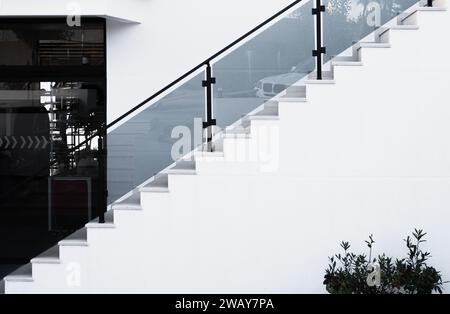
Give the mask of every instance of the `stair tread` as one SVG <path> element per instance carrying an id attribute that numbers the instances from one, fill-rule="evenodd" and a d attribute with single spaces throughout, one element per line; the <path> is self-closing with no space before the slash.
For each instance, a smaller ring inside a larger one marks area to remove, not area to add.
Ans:
<path id="1" fill-rule="evenodd" d="M 323 83 L 330 82 L 334 82 L 333 71 L 322 71 L 322 80 L 317 80 L 317 72 L 314 71 L 309 75 L 307 80 L 307 84 L 312 82 Z"/>
<path id="2" fill-rule="evenodd" d="M 78 245 L 83 246 L 87 245 L 87 229 L 85 228 L 81 228 L 75 232 L 59 242 L 58 244 L 64 246 L 74 246 Z"/>
<path id="3" fill-rule="evenodd" d="M 220 158 L 224 157 L 224 153 L 222 152 L 215 151 L 213 152 L 199 151 L 194 154 L 194 155 L 196 159 L 199 158 L 204 158 L 202 157 L 210 158 L 208 157 L 215 158 Z"/>
<path id="4" fill-rule="evenodd" d="M 391 27 L 388 29 L 399 30 L 418 30 L 420 28 L 419 25 L 396 25 Z"/>
<path id="5" fill-rule="evenodd" d="M 115 224 L 113 223 L 106 222 L 102 224 L 97 221 L 98 222 L 91 222 L 86 224 L 86 228 L 96 228 L 103 229 L 115 228 Z"/>
<path id="6" fill-rule="evenodd" d="M 249 135 L 250 133 L 250 128 L 249 126 L 244 128 L 241 126 L 236 126 L 238 127 L 230 128 L 226 128 L 223 134 L 225 138 L 226 137 L 229 135 L 231 136 L 242 135 Z M 247 118 L 250 119 L 250 116 Z"/>
<path id="7" fill-rule="evenodd" d="M 279 118 L 278 114 L 276 115 L 261 115 L 257 114 L 259 115 L 253 115 L 248 118 L 251 120 L 279 120 Z"/>
<path id="8" fill-rule="evenodd" d="M 278 108 L 279 103 L 277 102 L 279 101 L 270 100 L 264 103 L 264 105 L 265 108 Z"/>
<path id="9" fill-rule="evenodd" d="M 302 98 L 306 97 L 306 85 L 294 85 L 287 88 L 284 97 L 289 97 Z"/>
<path id="10" fill-rule="evenodd" d="M 283 102 L 307 102 L 307 98 L 305 97 L 288 97 L 284 96 L 279 99 Z"/>
<path id="11" fill-rule="evenodd" d="M 261 110 L 253 115 L 249 116 L 249 118 L 261 116 L 272 116 L 277 117 L 279 112 L 277 106 L 276 108 L 272 107 L 273 108 L 265 108 Z"/>
<path id="12" fill-rule="evenodd" d="M 391 44 L 390 43 L 386 43 L 370 42 L 361 42 L 357 44 L 357 45 L 362 48 L 391 48 Z"/>
<path id="13" fill-rule="evenodd" d="M 140 198 L 140 193 L 136 192 L 134 192 L 131 196 L 124 200 L 118 203 L 113 204 L 112 207 L 113 210 L 142 210 Z"/>
<path id="14" fill-rule="evenodd" d="M 113 211 L 112 210 L 105 212 L 105 223 L 99 223 L 99 218 L 97 218 L 86 224 L 85 228 L 115 228 Z"/>
<path id="15" fill-rule="evenodd" d="M 331 63 L 335 66 L 363 66 L 363 62 L 361 61 L 334 61 Z"/>
<path id="16" fill-rule="evenodd" d="M 224 133 L 224 138 L 234 138 L 247 139 L 251 138 L 251 135 L 246 133 L 226 133 L 225 135 Z"/>
<path id="17" fill-rule="evenodd" d="M 157 176 L 154 181 L 150 182 L 147 186 L 148 187 L 168 187 L 168 176 L 164 174 Z"/>
<path id="18" fill-rule="evenodd" d="M 324 77 L 323 78 L 322 80 L 313 79 L 309 79 L 305 82 L 308 84 L 335 84 L 335 81 L 336 80 Z"/>
<path id="19" fill-rule="evenodd" d="M 333 58 L 333 62 L 362 62 L 356 58 L 356 57 L 352 55 L 353 56 L 337 56 Z"/>
<path id="20" fill-rule="evenodd" d="M 250 130 L 250 126 L 245 128 L 239 127 L 240 126 L 230 129 L 226 129 L 223 134 L 223 138 L 250 138 L 251 134 Z M 250 117 L 248 117 L 249 122 L 250 121 Z"/>
<path id="21" fill-rule="evenodd" d="M 63 240 L 58 243 L 61 246 L 88 246 L 88 242 L 87 240 L 79 239 L 74 239 L 70 240 Z"/>
<path id="22" fill-rule="evenodd" d="M 56 245 L 42 253 L 36 257 L 31 260 L 32 263 L 58 263 L 60 262 L 59 255 L 59 247 L 60 246 Z"/>
<path id="23" fill-rule="evenodd" d="M 166 171 L 167 173 L 174 174 L 192 174 L 196 172 L 196 166 L 195 161 L 184 160 L 180 160 L 182 161 L 177 162 L 175 166 Z"/>
<path id="24" fill-rule="evenodd" d="M 28 281 L 33 281 L 32 272 L 32 267 L 31 262 L 27 264 L 22 266 L 4 278 L 4 280 L 9 281 L 25 281 L 30 282 Z"/>
<path id="25" fill-rule="evenodd" d="M 168 192 L 168 177 L 167 173 L 163 173 L 156 176 L 154 180 L 143 187 L 142 186 L 141 191 L 146 192 Z"/>
<path id="26" fill-rule="evenodd" d="M 190 169 L 195 170 L 195 165 L 196 167 L 195 161 L 184 160 L 177 162 L 177 164 L 171 169 Z"/>
<path id="27" fill-rule="evenodd" d="M 447 7 L 430 7 L 424 6 L 426 7 L 418 7 L 417 10 L 420 11 L 447 11 Z"/>

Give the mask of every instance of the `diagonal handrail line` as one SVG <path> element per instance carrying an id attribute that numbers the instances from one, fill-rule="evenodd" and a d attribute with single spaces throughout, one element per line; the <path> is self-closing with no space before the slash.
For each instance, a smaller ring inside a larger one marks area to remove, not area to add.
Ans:
<path id="1" fill-rule="evenodd" d="M 125 113 L 108 124 L 100 127 L 98 131 L 93 134 L 67 152 L 69 154 L 73 153 L 98 136 L 104 136 L 107 130 L 115 125 L 144 106 L 184 80 L 203 67 L 208 65 L 215 59 L 234 47 L 266 26 L 274 20 L 281 16 L 305 0 L 296 0 L 261 23 L 234 41 L 193 68 L 146 99 Z M 34 175 L 30 176 L 10 190 L 0 196 L 0 200 L 10 196 L 14 192 L 22 187 L 34 179 L 39 176 L 39 174 L 48 169 L 57 163 L 57 160 L 54 160 L 41 169 L 38 170 Z"/>

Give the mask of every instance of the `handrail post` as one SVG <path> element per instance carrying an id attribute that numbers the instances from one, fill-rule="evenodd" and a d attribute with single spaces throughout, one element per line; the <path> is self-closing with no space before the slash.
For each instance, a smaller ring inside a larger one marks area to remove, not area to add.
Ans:
<path id="1" fill-rule="evenodd" d="M 106 154 L 103 131 L 98 135 L 98 190 L 99 200 L 98 204 L 99 208 L 99 223 L 105 223 L 105 215 L 107 203 L 106 199 L 107 197 L 107 186 L 105 185 L 106 177 Z"/>
<path id="2" fill-rule="evenodd" d="M 212 143 L 213 133 L 213 129 L 212 127 L 216 125 L 216 121 L 213 117 L 213 89 L 212 85 L 216 83 L 216 79 L 212 75 L 212 68 L 209 62 L 207 64 L 206 62 L 205 80 L 202 81 L 202 87 L 206 88 L 205 105 L 206 103 L 205 110 L 205 119 L 206 119 L 203 123 L 203 127 L 206 131 L 206 147 L 207 151 L 213 151 Z"/>
<path id="3" fill-rule="evenodd" d="M 315 8 L 312 9 L 312 14 L 316 16 L 316 25 L 315 29 L 316 37 L 316 48 L 313 52 L 313 57 L 316 57 L 316 62 L 317 80 L 322 80 L 322 54 L 326 54 L 326 48 L 322 44 L 322 13 L 325 12 L 325 6 L 323 5 L 321 0 L 315 0 Z"/>

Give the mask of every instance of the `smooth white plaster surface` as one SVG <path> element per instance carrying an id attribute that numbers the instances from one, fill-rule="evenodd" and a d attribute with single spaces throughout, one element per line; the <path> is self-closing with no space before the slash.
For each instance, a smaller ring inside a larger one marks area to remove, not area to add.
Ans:
<path id="1" fill-rule="evenodd" d="M 259 121 L 252 123 L 252 137 L 225 144 L 225 159 L 204 157 L 197 160 L 197 175 L 170 175 L 169 180 L 170 193 L 141 193 L 142 211 L 114 212 L 115 228 L 88 228 L 88 247 L 60 247 L 61 264 L 51 265 L 33 264 L 34 283 L 6 282 L 7 293 L 145 292 L 154 293 L 324 293 L 323 276 L 328 262 L 327 257 L 338 251 L 341 240 L 351 241 L 353 251 L 368 252 L 363 242 L 372 232 L 376 241 L 374 254 L 384 253 L 398 257 L 407 254 L 403 239 L 416 228 L 423 228 L 428 234 L 425 249 L 432 252 L 431 264 L 441 270 L 444 281 L 450 278 L 449 222 L 450 216 L 450 107 L 448 99 L 448 74 L 450 70 L 450 37 L 445 35 L 450 26 L 450 12 L 419 12 L 420 29 L 416 31 L 391 31 L 392 49 L 363 49 L 363 67 L 339 67 L 336 71 L 336 84 L 307 85 L 308 102 L 280 103 L 279 120 Z M 242 153 L 243 149 L 254 149 L 259 140 L 263 139 L 263 149 L 273 149 L 268 153 L 279 160 L 279 168 L 263 168 L 264 162 L 232 162 L 230 157 Z M 267 127 L 278 135 L 278 141 L 265 135 Z"/>

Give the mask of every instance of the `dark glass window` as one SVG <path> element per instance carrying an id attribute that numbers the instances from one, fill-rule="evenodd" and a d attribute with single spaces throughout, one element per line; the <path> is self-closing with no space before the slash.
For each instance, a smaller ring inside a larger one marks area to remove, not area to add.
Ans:
<path id="1" fill-rule="evenodd" d="M 106 124 L 106 94 L 105 23 L 103 19 L 83 19 L 80 27 L 69 27 L 63 18 L 47 19 L 0 19 L 0 278 L 50 247 L 91 220 L 98 216 L 98 211 L 106 202 L 101 188 L 105 186 L 104 163 L 100 164 L 97 137 L 74 149 Z"/>
<path id="2" fill-rule="evenodd" d="M 104 46 L 105 42 L 103 25 L 97 22 L 83 21 L 79 27 L 71 27 L 62 19 L 58 19 L 48 22 L 44 22 L 37 20 L 22 20 L 7 20 L 0 24 L 0 65 L 19 66 L 31 65 L 35 66 L 39 65 L 44 66 L 67 65 L 100 65 L 104 64 Z"/>

